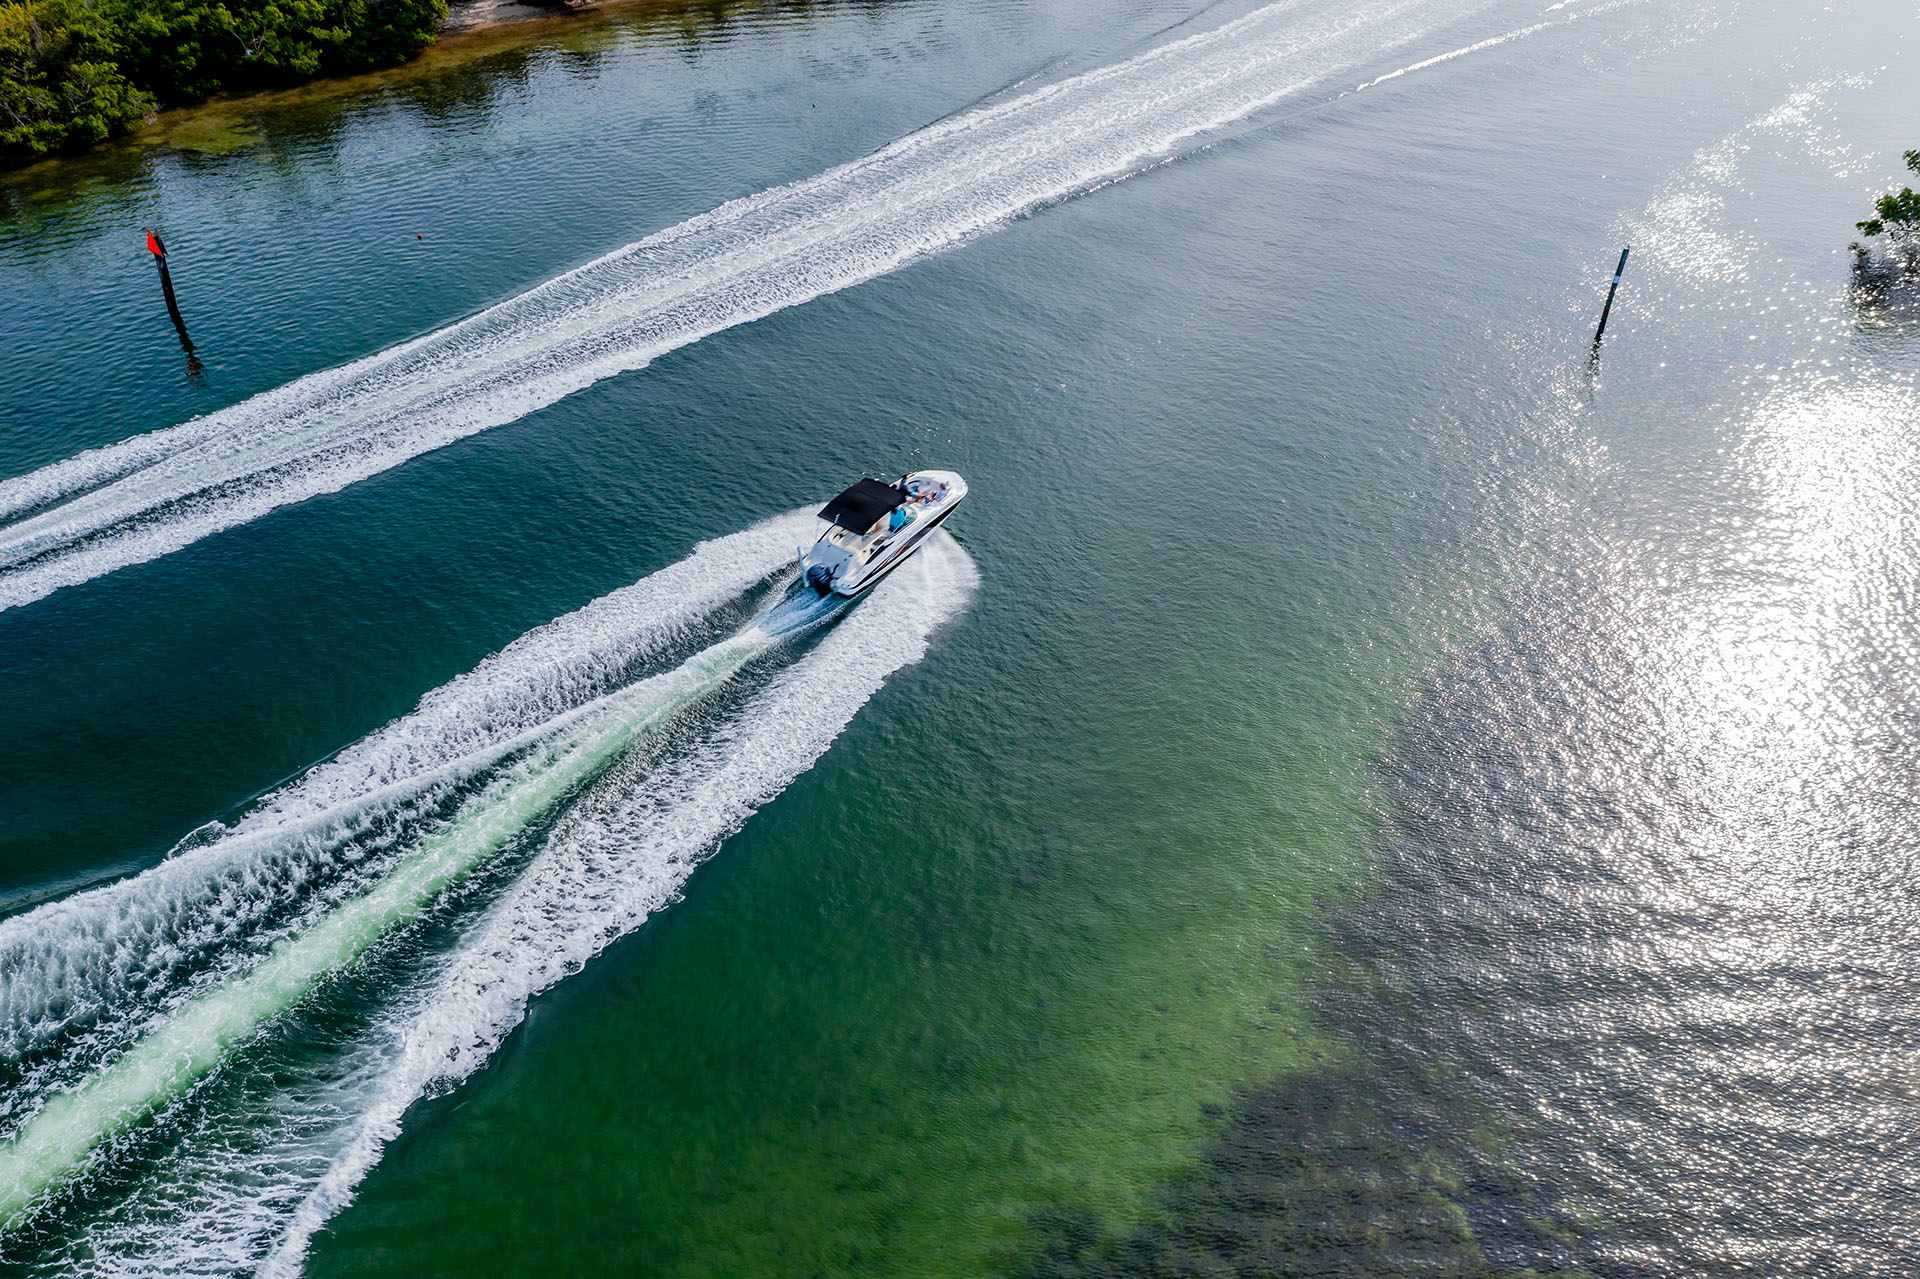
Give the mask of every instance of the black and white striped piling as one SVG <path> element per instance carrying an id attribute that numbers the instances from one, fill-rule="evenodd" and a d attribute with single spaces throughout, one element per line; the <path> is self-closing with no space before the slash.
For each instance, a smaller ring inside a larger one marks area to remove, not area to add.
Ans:
<path id="1" fill-rule="evenodd" d="M 1597 356 L 1616 294 L 1622 278 L 1630 249 L 1623 247 L 1594 338 L 1593 353 Z"/>

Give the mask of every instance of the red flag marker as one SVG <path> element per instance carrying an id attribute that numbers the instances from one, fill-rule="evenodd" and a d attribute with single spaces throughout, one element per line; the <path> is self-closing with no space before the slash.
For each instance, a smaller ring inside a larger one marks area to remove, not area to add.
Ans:
<path id="1" fill-rule="evenodd" d="M 165 259 L 166 249 L 163 243 L 156 234 L 149 229 L 146 233 L 146 246 L 150 252 L 159 258 Z"/>

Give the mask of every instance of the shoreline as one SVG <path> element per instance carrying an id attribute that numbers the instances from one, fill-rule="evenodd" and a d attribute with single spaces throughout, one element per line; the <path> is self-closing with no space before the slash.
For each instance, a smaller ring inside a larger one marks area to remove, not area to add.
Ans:
<path id="1" fill-rule="evenodd" d="M 417 76 L 431 75 L 457 64 L 623 15 L 712 12 L 716 5 L 695 0 L 561 0 L 552 4 L 527 3 L 523 0 L 450 0 L 448 14 L 432 40 L 407 60 L 385 67 L 342 75 L 321 76 L 283 87 L 217 93 L 205 99 L 156 111 L 128 131 L 82 149 L 0 161 L 0 188 L 31 186 L 53 174 L 113 164 L 130 155 L 161 147 L 214 154 L 256 141 L 248 121 L 265 109 L 356 94 Z M 7 220 L 9 209 L 0 201 L 0 223 Z M 721 0 L 722 9 L 737 7 Z"/>

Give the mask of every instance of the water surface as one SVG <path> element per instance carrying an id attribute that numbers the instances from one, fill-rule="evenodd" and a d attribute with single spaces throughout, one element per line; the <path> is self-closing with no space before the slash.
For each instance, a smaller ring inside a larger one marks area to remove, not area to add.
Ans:
<path id="1" fill-rule="evenodd" d="M 0 274 L 0 471 L 43 520 L 0 577 L 0 797 L 9 971 L 6 1124 L 67 1154 L 0 1241 L 19 1272 L 494 1273 L 502 1266 L 705 1274 L 1269 1269 L 1903 1274 L 1910 1186 L 1907 708 L 1914 334 L 1856 311 L 1844 291 L 1851 221 L 1896 176 L 1915 107 L 1910 14 L 1882 4 L 1778 15 L 1742 5 L 1457 3 L 1371 5 L 842 6 L 606 16 L 376 81 L 224 106 L 150 140 L 10 176 Z M 739 647 L 794 535 L 779 519 L 858 473 L 952 465 L 974 485 L 950 546 L 834 627 L 764 650 Z M 134 1053 L 172 1063 L 212 1007 L 236 1042 L 89 1128 L 70 1119 Z M 139 247 L 139 226 L 163 229 L 203 371 L 190 377 Z M 374 932 L 317 958 L 312 983 L 254 1001 L 277 953 L 364 917 Z M 209 438 L 259 449 L 242 465 L 154 441 L 51 472 L 65 460 L 219 411 Z M 1621 244 L 1635 249 L 1597 374 L 1585 345 Z"/>

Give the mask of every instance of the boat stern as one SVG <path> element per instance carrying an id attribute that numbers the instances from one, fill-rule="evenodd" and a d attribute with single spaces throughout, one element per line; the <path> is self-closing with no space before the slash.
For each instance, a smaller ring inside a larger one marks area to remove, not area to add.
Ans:
<path id="1" fill-rule="evenodd" d="M 846 575 L 853 558 L 850 551 L 823 537 L 812 548 L 801 551 L 799 561 L 801 579 L 807 586 L 823 596 L 831 591 L 836 580 Z"/>

